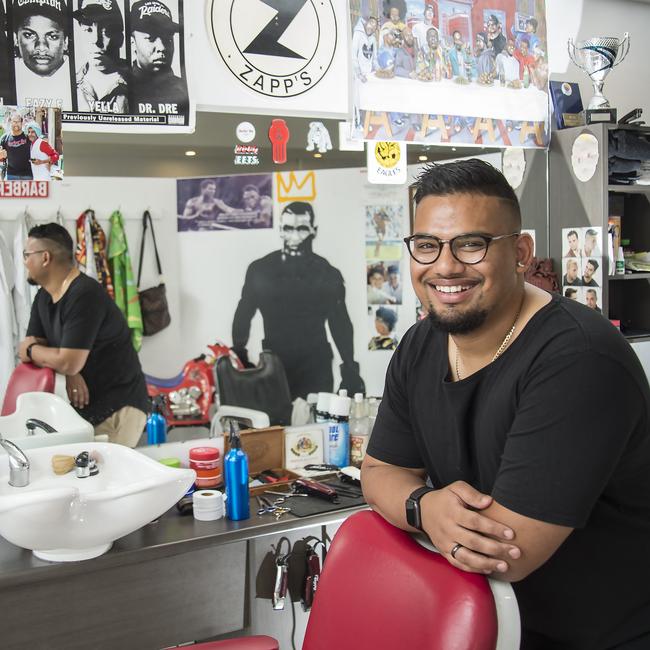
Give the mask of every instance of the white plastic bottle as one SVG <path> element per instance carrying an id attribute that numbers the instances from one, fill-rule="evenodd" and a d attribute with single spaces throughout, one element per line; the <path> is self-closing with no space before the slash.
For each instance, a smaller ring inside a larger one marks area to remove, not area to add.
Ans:
<path id="1" fill-rule="evenodd" d="M 350 420 L 350 464 L 356 467 L 360 467 L 366 452 L 369 438 L 369 431 L 370 424 L 367 412 L 367 407 L 362 393 L 355 393 Z"/>
<path id="2" fill-rule="evenodd" d="M 349 423 L 350 405 L 351 401 L 350 398 L 336 395 L 331 398 L 329 407 L 330 413 L 330 421 L 328 431 L 329 463 L 338 467 L 344 467 L 349 465 L 350 442 Z"/>
<path id="3" fill-rule="evenodd" d="M 367 410 L 368 408 L 369 426 L 369 436 L 372 436 L 372 432 L 377 415 L 380 401 L 373 397 L 368 398 L 368 403 Z"/>

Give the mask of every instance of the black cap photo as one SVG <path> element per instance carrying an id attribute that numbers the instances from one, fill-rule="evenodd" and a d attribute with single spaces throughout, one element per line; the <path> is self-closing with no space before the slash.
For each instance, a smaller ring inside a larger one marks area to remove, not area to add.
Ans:
<path id="1" fill-rule="evenodd" d="M 161 33 L 176 32 L 180 30 L 180 26 L 173 21 L 172 14 L 168 7 L 158 0 L 139 0 L 132 5 L 130 12 L 131 28 L 132 31 L 139 31 L 147 33 Z"/>
<path id="2" fill-rule="evenodd" d="M 81 22 L 115 23 L 123 24 L 122 15 L 118 3 L 114 0 L 80 0 L 80 8 L 72 13 L 74 18 Z"/>
<path id="3" fill-rule="evenodd" d="M 67 8 L 65 0 L 14 0 L 13 4 L 14 26 L 15 30 L 21 25 L 23 21 L 33 16 L 44 16 L 49 18 L 58 24 L 64 30 L 66 26 L 66 20 Z"/>

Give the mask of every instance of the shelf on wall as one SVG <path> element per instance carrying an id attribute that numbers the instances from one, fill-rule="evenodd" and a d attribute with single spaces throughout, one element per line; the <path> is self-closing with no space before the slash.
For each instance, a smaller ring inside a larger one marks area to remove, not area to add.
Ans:
<path id="1" fill-rule="evenodd" d="M 622 275 L 618 275 L 608 276 L 609 281 L 617 280 L 615 281 L 623 280 L 646 279 L 650 279 L 650 273 L 644 272 L 638 272 Z"/>
<path id="2" fill-rule="evenodd" d="M 650 126 L 638 125 L 621 124 L 611 123 L 607 123 L 607 130 L 626 130 L 638 132 L 643 133 L 650 133 Z"/>
<path id="3" fill-rule="evenodd" d="M 613 185 L 609 184 L 608 187 L 608 191 L 613 192 L 622 193 L 645 194 L 650 194 L 650 185 L 621 185 L 615 184 Z"/>

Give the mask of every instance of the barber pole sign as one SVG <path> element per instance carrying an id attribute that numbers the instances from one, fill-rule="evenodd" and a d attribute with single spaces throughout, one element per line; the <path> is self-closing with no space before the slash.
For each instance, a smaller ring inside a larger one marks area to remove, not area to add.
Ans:
<path id="1" fill-rule="evenodd" d="M 49 188 L 50 182 L 46 180 L 8 180 L 0 182 L 0 198 L 47 198 L 49 195 Z"/>

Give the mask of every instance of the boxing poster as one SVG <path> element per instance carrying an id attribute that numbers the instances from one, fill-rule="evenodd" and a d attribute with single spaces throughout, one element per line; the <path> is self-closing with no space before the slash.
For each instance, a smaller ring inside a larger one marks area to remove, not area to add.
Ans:
<path id="1" fill-rule="evenodd" d="M 35 108 L 57 108 L 62 110 L 62 123 L 66 129 L 121 132 L 191 132 L 194 127 L 194 110 L 188 90 L 186 71 L 183 0 L 0 0 L 6 31 L 0 31 L 0 48 L 9 54 L 0 64 L 0 90 L 4 102 Z"/>
<path id="2" fill-rule="evenodd" d="M 453 0 L 351 0 L 351 45 L 350 56 L 352 75 L 353 134 L 358 139 L 388 141 L 406 141 L 425 144 L 541 148 L 547 146 L 550 138 L 548 89 L 547 35 L 544 0 L 505 0 L 470 3 Z"/>
<path id="3" fill-rule="evenodd" d="M 220 231 L 250 229 L 267 229 L 273 227 L 273 193 L 272 174 L 246 174 L 177 180 L 177 223 L 179 232 L 198 231 Z"/>

